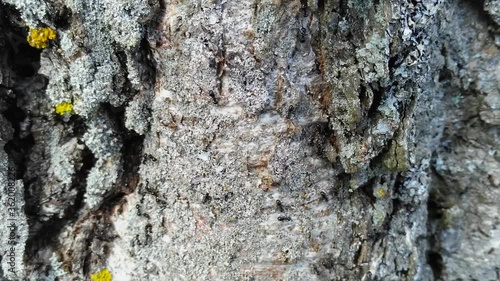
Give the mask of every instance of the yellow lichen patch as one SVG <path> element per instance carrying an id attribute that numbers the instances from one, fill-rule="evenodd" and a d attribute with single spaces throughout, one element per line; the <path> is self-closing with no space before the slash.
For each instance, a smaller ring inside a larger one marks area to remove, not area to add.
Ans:
<path id="1" fill-rule="evenodd" d="M 43 27 L 45 28 L 31 28 L 29 29 L 29 33 L 27 37 L 27 40 L 30 45 L 31 46 L 39 49 L 46 48 L 49 40 L 52 40 L 56 38 L 56 31 L 48 27 Z"/>
<path id="2" fill-rule="evenodd" d="M 112 280 L 112 276 L 111 272 L 107 269 L 105 268 L 98 272 L 91 275 L 90 278 L 94 281 L 110 281 Z"/>
<path id="3" fill-rule="evenodd" d="M 386 195 L 386 190 L 385 192 L 384 188 L 379 188 L 377 192 L 378 197 L 380 198 L 384 198 Z"/>
<path id="4" fill-rule="evenodd" d="M 55 106 L 55 112 L 60 115 L 63 115 L 67 113 L 72 113 L 73 109 L 73 104 L 69 102 L 61 102 Z"/>

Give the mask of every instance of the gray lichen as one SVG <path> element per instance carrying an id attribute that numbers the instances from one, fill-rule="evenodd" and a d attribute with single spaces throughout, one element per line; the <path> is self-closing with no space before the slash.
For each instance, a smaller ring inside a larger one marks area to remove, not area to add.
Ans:
<path id="1" fill-rule="evenodd" d="M 122 157 L 120 151 L 122 144 L 120 137 L 114 128 L 110 120 L 106 118 L 91 120 L 88 124 L 88 131 L 83 135 L 82 140 L 91 151 L 96 159 L 95 163 L 88 175 L 86 185 L 85 200 L 90 208 L 97 206 L 102 202 L 104 196 L 110 192 L 117 180 L 120 173 Z"/>

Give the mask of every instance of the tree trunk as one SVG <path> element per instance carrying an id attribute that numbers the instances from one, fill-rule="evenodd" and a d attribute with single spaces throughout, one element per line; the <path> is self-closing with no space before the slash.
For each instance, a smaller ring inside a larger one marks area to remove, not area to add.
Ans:
<path id="1" fill-rule="evenodd" d="M 499 1 L 387 0 L 201 0 L 197 1 L 151 0 L 4 0 L 0 2 L 0 112 L 0 166 L 1 270 L 4 280 L 112 280 L 169 280 L 500 280 L 500 83 L 500 5 Z"/>

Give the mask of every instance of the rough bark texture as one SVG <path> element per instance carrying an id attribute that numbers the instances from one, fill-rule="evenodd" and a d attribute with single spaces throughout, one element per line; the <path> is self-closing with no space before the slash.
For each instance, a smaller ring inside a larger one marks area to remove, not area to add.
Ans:
<path id="1" fill-rule="evenodd" d="M 500 52 L 500 5 L 499 1 L 391 0 L 203 0 L 195 1 L 155 0 L 0 0 L 0 25 L 0 160 L 1 276 L 7 280 L 89 280 L 91 275 L 107 268 L 117 280 L 500 280 Z M 58 35 L 43 51 L 30 47 L 26 41 L 28 27 L 51 27 Z M 73 104 L 73 110 L 61 116 L 53 109 L 63 101 Z"/>

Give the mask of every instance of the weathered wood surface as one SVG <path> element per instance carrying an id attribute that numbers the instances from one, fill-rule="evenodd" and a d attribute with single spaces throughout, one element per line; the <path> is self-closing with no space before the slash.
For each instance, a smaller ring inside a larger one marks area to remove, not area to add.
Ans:
<path id="1" fill-rule="evenodd" d="M 106 268 L 119 280 L 500 280 L 500 160 L 499 156 L 500 94 L 500 15 L 498 2 L 421 0 L 413 1 L 298 0 L 184 1 L 102 0 L 0 0 L 0 111 L 0 164 L 1 202 L 9 201 L 7 169 L 15 169 L 17 241 L 14 266 L 9 263 L 8 207 L 0 206 L 1 223 L 2 276 L 15 280 L 89 280 L 90 275 Z M 25 42 L 28 28 L 51 27 L 58 36 L 40 51 Z M 73 105 L 72 111 L 59 116 L 54 109 L 63 102 Z"/>

